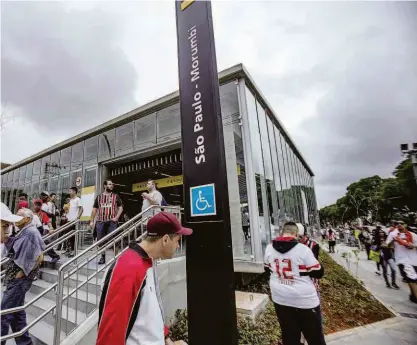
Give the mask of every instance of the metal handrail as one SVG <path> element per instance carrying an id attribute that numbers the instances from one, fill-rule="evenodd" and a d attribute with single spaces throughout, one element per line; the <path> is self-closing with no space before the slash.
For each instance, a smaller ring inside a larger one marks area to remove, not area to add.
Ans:
<path id="1" fill-rule="evenodd" d="M 57 229 L 54 233 L 42 236 L 42 239 L 45 241 L 52 237 L 56 236 L 57 235 L 71 227 L 75 225 L 81 220 L 77 219 L 75 220 L 65 224 Z M 60 237 L 55 240 L 51 242 L 48 244 L 43 252 L 45 252 L 51 248 L 63 242 L 65 242 L 60 240 L 64 237 Z M 0 265 L 3 265 L 10 261 L 10 258 L 6 256 L 6 257 L 2 258 L 0 262 Z M 5 273 L 2 269 L 0 277 L 2 278 Z M 72 236 L 70 236 L 65 239 L 67 239 Z"/>
<path id="2" fill-rule="evenodd" d="M 3 310 L 0 310 L 0 316 L 24 310 L 40 299 L 52 290 L 56 290 L 57 300 L 57 304 L 47 309 L 24 328 L 17 332 L 2 336 L 2 342 L 22 335 L 35 325 L 56 308 L 55 319 L 54 344 L 59 344 L 60 340 L 61 324 L 61 320 L 63 301 L 69 299 L 70 296 L 75 293 L 92 279 L 106 268 L 118 257 L 119 257 L 126 248 L 113 258 L 106 264 L 90 276 L 87 275 L 87 279 L 75 288 L 64 297 L 63 293 L 65 274 L 69 277 L 77 272 L 77 279 L 80 266 L 85 260 L 87 264 L 110 247 L 115 245 L 118 240 L 123 241 L 127 233 L 138 226 L 143 224 L 148 218 L 141 218 L 145 212 L 155 208 L 172 209 L 179 211 L 180 217 L 182 208 L 176 207 L 152 205 L 148 208 L 131 219 L 97 242 L 93 244 L 79 253 L 73 258 L 61 266 L 58 271 L 58 281 L 29 301 L 22 306 Z M 72 264 L 82 256 L 93 249 L 107 241 L 113 237 L 113 239 L 94 254 L 78 263 L 77 267 L 63 272 L 64 268 Z M 45 252 L 52 247 L 65 241 L 71 237 L 76 236 L 86 230 L 77 230 L 63 236 L 52 242 L 45 248 Z M 76 220 L 74 224 L 67 223 L 64 226 L 70 227 L 80 220 Z M 138 239 L 143 238 L 144 232 Z M 67 303 L 67 315 L 68 313 L 68 301 Z M 87 287 L 87 295 L 88 293 L 88 285 Z M 56 235 L 57 233 L 51 234 Z"/>
<path id="3" fill-rule="evenodd" d="M 177 211 L 181 220 L 181 207 L 175 207 L 152 205 L 144 211 L 140 213 L 125 224 L 126 229 L 116 236 L 114 234 L 116 230 L 106 236 L 101 240 L 92 245 L 90 249 L 99 248 L 101 244 L 107 243 L 90 256 L 81 260 L 81 257 L 85 251 L 79 254 L 70 261 L 61 266 L 58 271 L 58 282 L 56 304 L 54 339 L 54 345 L 59 345 L 61 337 L 62 310 L 65 301 L 67 301 L 67 315 L 68 313 L 68 302 L 70 297 L 76 293 L 75 301 L 77 306 L 78 298 L 78 291 L 82 287 L 87 284 L 87 296 L 88 294 L 88 282 L 93 279 L 115 261 L 127 248 L 123 249 L 111 259 L 101 268 L 96 267 L 96 271 L 91 275 L 88 274 L 88 264 L 97 258 L 109 248 L 113 247 L 116 248 L 116 243 L 120 241 L 122 246 L 126 235 L 129 242 L 130 240 L 131 231 L 136 229 L 138 225 L 143 225 L 147 220 L 147 218 L 139 219 L 151 209 L 158 208 L 169 209 Z M 76 274 L 76 282 L 78 282 L 78 271 L 84 267 L 87 267 L 87 277 L 80 284 L 76 284 L 76 287 L 70 290 L 69 281 L 72 275 Z M 68 282 L 67 293 L 64 297 L 64 283 L 67 278 Z M 70 268 L 64 272 L 65 268 L 71 265 L 74 261 L 76 267 Z M 96 294 L 96 307 L 90 312 L 93 312 L 98 306 L 98 294 Z M 134 239 L 142 238 L 145 234 L 142 226 L 142 235 Z M 66 329 L 66 335 L 68 335 L 68 329 Z M 76 312 L 76 320 L 77 318 L 77 310 Z"/>
<path id="4" fill-rule="evenodd" d="M 24 310 L 33 304 L 48 293 L 53 290 L 57 290 L 60 281 L 58 278 L 58 281 L 32 299 L 32 300 L 26 303 L 22 306 L 3 310 L 0 310 L 0 316 L 20 311 Z M 12 333 L 4 336 L 2 336 L 2 342 L 22 335 L 40 321 L 47 315 L 55 309 L 56 309 L 57 305 L 53 305 L 45 311 L 39 316 L 35 319 L 23 329 L 17 332 Z M 91 248 L 96 246 L 98 244 L 96 243 L 91 246 L 75 257 L 73 259 L 80 256 L 84 253 L 88 252 Z M 113 240 L 115 240 L 124 235 L 123 233 Z M 135 226 L 137 224 L 133 224 L 128 230 Z M 82 230 L 77 230 L 76 233 L 82 232 Z M 91 280 L 91 276 L 87 281 Z M 70 236 L 67 236 L 67 240 Z M 64 237 L 59 238 L 63 239 Z M 102 271 L 100 270 L 98 273 Z"/>

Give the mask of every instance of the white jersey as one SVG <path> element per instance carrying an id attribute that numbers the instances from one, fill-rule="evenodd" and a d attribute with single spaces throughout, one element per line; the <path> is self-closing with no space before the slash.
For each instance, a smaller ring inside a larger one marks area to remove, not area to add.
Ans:
<path id="1" fill-rule="evenodd" d="M 406 265 L 407 264 L 417 266 L 417 249 L 409 249 L 395 241 L 394 240 L 395 237 L 400 236 L 401 239 L 405 239 L 406 237 L 405 233 L 400 233 L 397 228 L 389 233 L 388 237 L 385 244 L 389 244 L 394 241 L 394 248 L 395 260 L 397 264 L 402 264 Z M 410 232 L 412 236 L 413 240 L 413 244 L 417 245 L 417 235 Z"/>
<path id="2" fill-rule="evenodd" d="M 320 303 L 316 288 L 308 273 L 314 270 L 321 270 L 320 264 L 314 256 L 310 248 L 302 244 L 298 243 L 291 249 L 285 253 L 281 253 L 274 249 L 273 245 L 269 244 L 266 248 L 264 262 L 271 269 L 270 285 L 271 293 L 273 302 L 282 305 L 303 309 L 308 309 L 317 307 Z"/>

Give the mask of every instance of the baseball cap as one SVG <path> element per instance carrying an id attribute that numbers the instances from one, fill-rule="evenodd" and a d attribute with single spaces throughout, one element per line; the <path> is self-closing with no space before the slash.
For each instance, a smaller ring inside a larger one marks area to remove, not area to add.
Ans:
<path id="1" fill-rule="evenodd" d="M 182 227 L 177 218 L 174 214 L 166 212 L 159 212 L 148 221 L 147 226 L 147 236 L 163 236 L 167 234 L 190 235 L 192 234 L 193 230 L 189 228 Z"/>
<path id="2" fill-rule="evenodd" d="M 12 223 L 17 222 L 23 219 L 23 217 L 19 216 L 13 214 L 5 204 L 1 202 L 0 215 L 0 219 Z"/>
<path id="3" fill-rule="evenodd" d="M 41 196 L 48 196 L 49 197 L 50 196 L 48 192 L 47 191 L 43 191 L 42 193 L 41 191 Z"/>

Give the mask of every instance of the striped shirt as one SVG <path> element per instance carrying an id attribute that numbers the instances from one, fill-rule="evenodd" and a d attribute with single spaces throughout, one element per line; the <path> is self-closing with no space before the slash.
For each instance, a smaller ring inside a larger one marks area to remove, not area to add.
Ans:
<path id="1" fill-rule="evenodd" d="M 116 217 L 119 207 L 123 206 L 121 199 L 117 194 L 110 193 L 108 194 L 102 194 L 96 197 L 93 207 L 97 209 L 97 222 L 106 222 Z"/>

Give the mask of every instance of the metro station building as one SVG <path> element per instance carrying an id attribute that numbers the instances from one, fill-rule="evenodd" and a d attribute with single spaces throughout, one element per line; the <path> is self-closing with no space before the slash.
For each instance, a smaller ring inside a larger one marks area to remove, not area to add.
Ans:
<path id="1" fill-rule="evenodd" d="M 142 204 L 141 192 L 145 191 L 147 179 L 153 179 L 169 205 L 183 206 L 181 134 L 179 95 L 177 91 L 113 119 L 1 170 L 1 199 L 12 210 L 16 211 L 19 192 L 27 192 L 31 201 L 43 191 L 55 192 L 58 197 L 58 206 L 62 207 L 68 196 L 68 188 L 78 186 L 84 207 L 83 220 L 88 221 L 95 195 L 102 192 L 102 182 L 109 177 L 116 185 L 115 192 L 121 196 L 126 214 L 131 217 L 140 212 Z M 226 157 L 235 271 L 257 271 L 263 260 L 263 250 L 285 221 L 291 220 L 311 226 L 318 225 L 318 214 L 314 186 L 314 174 L 276 115 L 241 63 L 219 73 L 220 93 Z M 241 224 L 246 218 L 246 211 L 249 215 L 250 239 L 245 239 Z"/>

